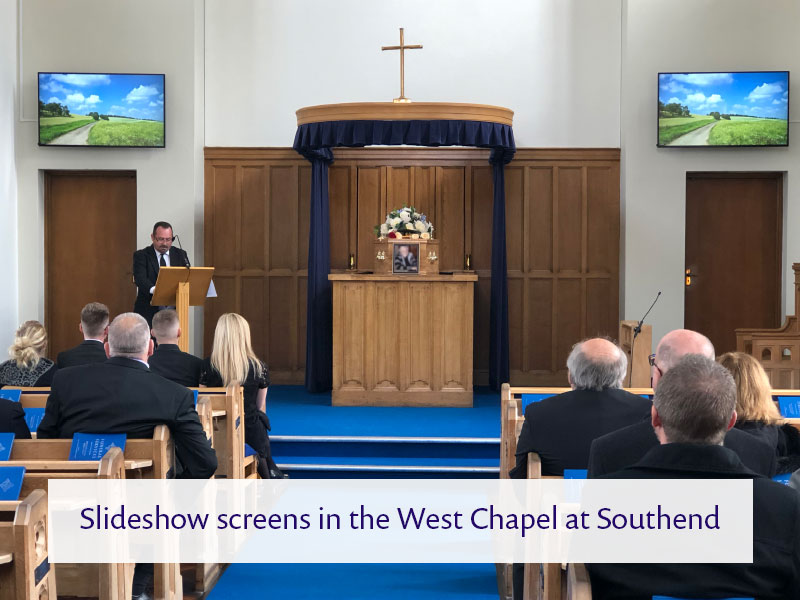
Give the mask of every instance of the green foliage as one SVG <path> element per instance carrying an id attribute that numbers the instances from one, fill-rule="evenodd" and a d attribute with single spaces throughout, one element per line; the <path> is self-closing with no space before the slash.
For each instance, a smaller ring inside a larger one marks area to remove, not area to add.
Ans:
<path id="1" fill-rule="evenodd" d="M 691 115 L 689 107 L 678 103 L 671 103 L 664 105 L 664 102 L 658 101 L 659 115 L 662 118 L 671 118 L 690 117 Z"/>
<path id="2" fill-rule="evenodd" d="M 769 119 L 752 119 L 750 120 L 730 120 L 719 124 L 712 129 L 709 136 L 709 145 L 781 145 L 787 143 L 787 120 Z"/>
<path id="3" fill-rule="evenodd" d="M 708 115 L 713 117 L 716 120 L 720 120 L 721 116 L 719 112 L 718 111 L 714 111 L 709 113 L 708 114 Z"/>
<path id="4" fill-rule="evenodd" d="M 99 121 L 100 119 L 100 115 L 95 111 L 87 113 L 89 117 L 90 115 L 95 121 Z"/>
<path id="5" fill-rule="evenodd" d="M 46 104 L 39 100 L 39 117 L 69 117 L 70 113 L 69 108 L 65 105 L 55 102 L 51 102 Z"/>
<path id="6" fill-rule="evenodd" d="M 162 146 L 164 141 L 164 123 L 156 121 L 133 120 L 123 121 L 108 121 L 104 120 L 93 127 L 89 133 L 88 145 L 131 146 Z"/>
<path id="7" fill-rule="evenodd" d="M 714 118 L 709 116 L 701 116 L 695 115 L 687 118 L 665 118 L 659 119 L 658 135 L 659 137 L 659 145 L 666 145 L 680 136 L 710 123 L 714 122 Z"/>
<path id="8" fill-rule="evenodd" d="M 42 145 L 48 143 L 60 135 L 81 127 L 92 122 L 92 119 L 81 115 L 74 115 L 62 117 L 40 117 L 39 141 Z"/>

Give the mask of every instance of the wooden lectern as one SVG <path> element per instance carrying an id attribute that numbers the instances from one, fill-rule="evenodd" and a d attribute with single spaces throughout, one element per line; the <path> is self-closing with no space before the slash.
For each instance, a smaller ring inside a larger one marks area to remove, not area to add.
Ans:
<path id="1" fill-rule="evenodd" d="M 200 306 L 204 304 L 214 271 L 214 267 L 160 267 L 151 304 L 155 306 L 175 306 L 178 314 L 181 330 L 181 336 L 179 340 L 179 348 L 185 352 L 189 352 L 189 306 Z"/>

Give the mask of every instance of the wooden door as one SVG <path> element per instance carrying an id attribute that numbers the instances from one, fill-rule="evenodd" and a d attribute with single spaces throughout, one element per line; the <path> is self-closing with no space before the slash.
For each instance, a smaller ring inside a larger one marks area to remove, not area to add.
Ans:
<path id="1" fill-rule="evenodd" d="M 130 171 L 118 172 L 73 172 L 55 171 L 45 173 L 45 323 L 49 336 L 48 356 L 53 358 L 61 351 L 80 343 L 82 337 L 78 329 L 81 307 L 90 302 L 97 301 L 108 305 L 111 317 L 132 310 L 137 292 L 132 280 L 132 256 L 136 248 L 136 174 Z"/>
<path id="2" fill-rule="evenodd" d="M 691 173 L 687 175 L 686 200 L 686 232 L 685 287 L 685 327 L 702 332 L 710 338 L 718 355 L 736 348 L 735 328 L 770 328 L 779 326 L 781 317 L 782 177 L 781 173 Z"/>

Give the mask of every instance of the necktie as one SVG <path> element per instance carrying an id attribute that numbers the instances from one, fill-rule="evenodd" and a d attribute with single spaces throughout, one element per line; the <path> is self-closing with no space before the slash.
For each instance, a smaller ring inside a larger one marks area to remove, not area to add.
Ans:
<path id="1" fill-rule="evenodd" d="M 163 252 L 160 256 L 160 261 L 159 263 L 161 267 L 166 267 L 167 265 L 164 256 Z"/>

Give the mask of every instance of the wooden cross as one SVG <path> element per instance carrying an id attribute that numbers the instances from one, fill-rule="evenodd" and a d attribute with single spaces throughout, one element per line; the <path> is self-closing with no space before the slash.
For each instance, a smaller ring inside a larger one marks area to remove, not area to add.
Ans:
<path id="1" fill-rule="evenodd" d="M 407 103 L 411 101 L 404 96 L 404 51 L 407 49 L 422 49 L 423 46 L 418 44 L 414 45 L 404 45 L 404 28 L 400 28 L 400 45 L 396 46 L 382 46 L 382 51 L 389 50 L 400 50 L 400 97 L 394 99 L 394 103 Z"/>

